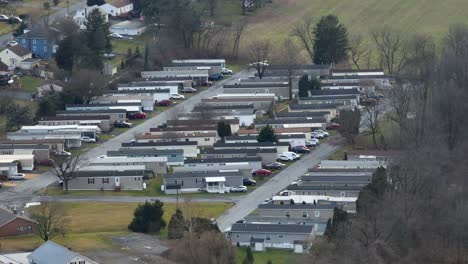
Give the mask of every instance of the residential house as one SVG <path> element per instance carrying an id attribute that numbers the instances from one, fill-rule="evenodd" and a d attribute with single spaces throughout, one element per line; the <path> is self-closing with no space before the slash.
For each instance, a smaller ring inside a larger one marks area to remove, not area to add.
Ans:
<path id="1" fill-rule="evenodd" d="M 145 170 L 122 170 L 116 167 L 109 167 L 108 170 L 79 170 L 76 174 L 76 178 L 69 181 L 69 190 L 143 190 L 143 179 L 145 176 Z"/>
<path id="2" fill-rule="evenodd" d="M 326 122 L 330 122 L 330 112 L 328 111 L 321 111 L 313 112 L 309 111 L 306 111 L 302 112 L 279 112 L 275 113 L 275 118 L 281 119 L 285 119 L 292 118 L 290 119 L 301 118 L 307 119 L 321 117 L 325 118 Z"/>
<path id="3" fill-rule="evenodd" d="M 252 247 L 256 250 L 262 250 L 266 248 L 283 248 L 293 249 L 294 247 L 295 241 L 304 241 L 310 243 L 315 237 L 314 227 L 310 225 L 298 225 L 290 224 L 292 225 L 276 224 L 258 224 L 236 223 L 232 225 L 231 230 L 227 232 L 227 237 L 231 240 L 233 244 L 243 246 L 248 246 Z M 261 245 L 256 245 L 258 243 Z"/>
<path id="4" fill-rule="evenodd" d="M 167 120 L 167 125 L 169 128 L 176 127 L 191 127 L 195 126 L 204 125 L 213 126 L 217 128 L 217 123 L 212 124 L 214 123 L 212 121 L 208 120 Z M 224 119 L 223 122 L 230 125 L 231 131 L 232 133 L 236 133 L 239 129 L 240 127 L 239 123 L 240 124 L 238 119 Z"/>
<path id="5" fill-rule="evenodd" d="M 111 0 L 106 2 L 105 4 L 98 7 L 109 15 L 114 17 L 116 16 L 120 16 L 128 13 L 134 9 L 134 7 L 132 1 L 128 0 Z"/>
<path id="6" fill-rule="evenodd" d="M 232 170 L 230 171 L 205 171 L 183 172 L 176 172 L 173 174 L 164 175 L 163 181 L 164 191 L 166 194 L 187 193 L 205 191 L 209 193 L 225 193 L 230 191 L 230 187 L 240 186 L 243 185 L 243 176 L 240 171 Z"/>
<path id="7" fill-rule="evenodd" d="M 308 185 L 302 184 L 304 185 L 290 185 L 285 189 L 293 194 L 300 195 L 323 195 L 337 197 L 357 197 L 362 189 L 362 186 L 320 186 Z"/>
<path id="8" fill-rule="evenodd" d="M 101 157 L 90 160 L 89 164 L 92 166 L 100 165 L 107 166 L 115 166 L 115 168 L 120 168 L 120 166 L 144 165 L 145 170 L 151 170 L 155 174 L 163 174 L 167 173 L 167 157 L 159 156 L 161 157 L 141 157 L 115 156 L 113 157 Z"/>
<path id="9" fill-rule="evenodd" d="M 301 135 L 301 134 L 305 136 L 306 140 L 310 140 L 311 136 L 311 132 L 312 132 L 310 128 L 278 128 L 274 129 L 276 135 Z M 255 129 L 241 129 L 236 133 L 241 136 L 246 135 L 257 135 L 259 134 L 259 130 Z"/>
<path id="10" fill-rule="evenodd" d="M 354 95 L 349 95 L 345 96 L 329 96 L 325 97 L 317 96 L 303 97 L 299 98 L 298 103 L 301 104 L 342 104 L 346 106 L 353 107 L 354 107 L 358 106 L 359 102 L 358 98 Z"/>
<path id="11" fill-rule="evenodd" d="M 327 169 L 377 169 L 378 167 L 382 167 L 386 168 L 386 163 L 385 161 L 373 160 L 324 160 L 319 164 L 320 168 Z"/>
<path id="12" fill-rule="evenodd" d="M 302 195 L 290 194 L 288 195 L 281 195 L 272 197 L 272 205 L 290 205 L 293 203 L 299 205 L 306 205 L 327 206 L 331 208 L 337 207 L 345 210 L 350 213 L 356 213 L 356 205 L 357 197 L 341 197 L 322 195 Z M 315 213 L 315 216 L 319 216 L 319 213 Z M 324 220 L 317 217 L 318 220 Z M 325 221 L 322 223 L 326 223 L 326 219 Z M 294 218 L 297 219 L 297 217 Z"/>
<path id="13" fill-rule="evenodd" d="M 302 134 L 290 134 L 288 135 L 276 135 L 277 138 L 279 142 L 285 142 L 289 143 L 291 147 L 300 146 L 305 146 L 306 135 Z M 253 135 L 247 136 L 243 135 L 245 136 L 233 136 L 225 137 L 224 142 L 227 143 L 254 143 L 258 142 L 257 140 L 257 136 Z"/>
<path id="14" fill-rule="evenodd" d="M 20 45 L 17 45 L 9 47 L 0 52 L 0 61 L 1 61 L 7 65 L 9 70 L 13 70 L 20 67 L 22 61 L 23 61 L 32 57 L 32 53 L 27 49 Z"/>
<path id="15" fill-rule="evenodd" d="M 343 89 L 331 90 L 333 89 L 325 90 L 326 89 L 318 90 L 311 90 L 310 92 L 310 96 L 319 97 L 338 96 L 344 96 L 353 95 L 357 97 L 359 100 L 360 93 L 358 89 L 352 88 L 354 89 Z"/>
<path id="16" fill-rule="evenodd" d="M 141 75 L 143 79 L 163 78 L 179 77 L 187 79 L 187 78 L 190 79 L 198 85 L 201 85 L 208 82 L 208 79 L 209 75 L 208 70 L 194 70 L 190 71 L 145 71 L 141 72 Z"/>
<path id="17" fill-rule="evenodd" d="M 207 133 L 177 133 L 173 132 L 175 133 L 159 134 L 160 135 L 144 134 L 136 135 L 134 139 L 138 142 L 160 142 L 175 141 L 179 142 L 196 141 L 198 146 L 211 146 L 218 140 L 217 133 L 213 132 Z"/>
<path id="18" fill-rule="evenodd" d="M 140 148 L 132 148 L 129 147 L 125 148 L 121 148 L 116 151 L 108 151 L 107 154 L 108 157 L 165 157 L 167 160 L 167 165 L 172 166 L 179 166 L 184 164 L 184 153 L 182 149 L 169 149 L 165 150 Z"/>
<path id="19" fill-rule="evenodd" d="M 37 90 L 37 94 L 36 96 L 40 98 L 41 97 L 45 96 L 47 94 L 55 92 L 62 92 L 63 90 L 64 85 L 60 83 L 56 82 L 52 82 L 54 83 L 50 83 L 42 85 L 36 88 Z"/>
<path id="20" fill-rule="evenodd" d="M 45 126 L 54 126 L 75 125 L 79 125 L 83 126 L 96 125 L 100 128 L 101 131 L 106 132 L 110 131 L 113 127 L 114 123 L 111 123 L 110 116 L 108 115 L 98 115 L 94 116 L 57 116 L 43 117 L 38 121 L 38 125 Z"/>
<path id="21" fill-rule="evenodd" d="M 294 204 L 287 203 L 283 204 L 260 204 L 257 209 L 260 216 L 277 218 L 280 217 L 296 219 L 313 220 L 320 222 L 325 223 L 333 217 L 333 212 L 336 205 L 330 204 L 325 205 L 309 203 L 302 203 Z"/>
<path id="22" fill-rule="evenodd" d="M 28 72 L 34 74 L 38 74 L 42 76 L 40 71 L 39 70 L 39 66 L 40 66 L 42 61 L 41 59 L 36 57 L 37 58 L 31 58 L 23 60 L 20 64 L 20 69 Z"/>
<path id="23" fill-rule="evenodd" d="M 139 103 L 143 111 L 151 112 L 154 111 L 154 107 L 155 101 L 153 96 L 151 95 L 145 95 L 137 94 L 122 96 L 111 94 L 105 94 L 107 95 L 103 95 L 95 97 L 91 102 L 91 104 L 99 104 L 97 105 L 106 104 L 120 104 L 135 103 Z"/>
<path id="24" fill-rule="evenodd" d="M 332 72 L 332 76 L 384 76 L 385 74 L 383 70 L 384 69 L 333 69 Z"/>
<path id="25" fill-rule="evenodd" d="M 34 155 L 32 154 L 32 150 L 27 151 L 19 152 L 19 154 L 0 155 L 0 163 L 18 163 L 22 171 L 33 171 L 34 169 Z"/>
<path id="26" fill-rule="evenodd" d="M 76 252 L 72 251 L 68 248 L 60 245 L 56 243 L 51 240 L 48 240 L 31 253 L 27 258 L 28 258 L 30 264 L 98 264 L 98 263 Z"/>
<path id="27" fill-rule="evenodd" d="M 225 143 L 219 142 L 214 144 L 214 149 L 258 149 L 256 148 L 265 149 L 276 149 L 277 153 L 278 154 L 289 151 L 289 147 L 290 147 L 289 143 L 283 142 L 270 142 L 248 143 Z"/>
<path id="28" fill-rule="evenodd" d="M 225 59 L 185 59 L 181 60 L 172 60 L 172 63 L 175 64 L 187 64 L 185 63 L 204 65 L 213 65 L 218 66 L 222 68 L 224 68 L 226 67 L 226 63 Z"/>
<path id="29" fill-rule="evenodd" d="M 68 111 L 75 111 L 100 110 L 124 110 L 127 112 L 125 113 L 130 113 L 141 112 L 142 108 L 141 103 L 111 103 L 107 104 L 69 104 L 65 106 L 67 112 Z"/>
<path id="30" fill-rule="evenodd" d="M 306 74 L 310 76 L 310 77 L 314 76 L 318 77 L 323 76 L 327 76 L 331 74 L 332 69 L 330 65 L 321 64 L 321 65 L 312 64 L 300 65 L 276 65 L 272 64 L 274 65 L 269 65 L 267 70 L 267 75 L 264 77 L 269 77 L 268 73 L 281 72 L 287 72 L 291 70 L 295 76 L 301 77 Z M 284 75 L 282 76 L 288 76 L 288 74 Z"/>
<path id="31" fill-rule="evenodd" d="M 107 12 L 103 9 L 100 8 L 100 6 L 94 5 L 92 6 L 87 6 L 83 9 L 77 11 L 73 17 L 73 21 L 82 29 L 86 29 L 85 23 L 87 22 L 88 16 L 90 13 L 96 9 L 99 10 L 99 11 L 104 18 L 106 23 L 108 22 L 108 16 Z"/>
<path id="32" fill-rule="evenodd" d="M 180 149 L 184 151 L 184 157 L 197 157 L 198 153 L 197 142 L 193 141 L 179 142 L 171 141 L 173 142 L 138 142 L 122 143 L 122 147 L 127 148 L 155 149 L 161 150 L 165 150 Z"/>
<path id="33" fill-rule="evenodd" d="M 245 157 L 243 158 L 227 158 L 205 159 L 186 159 L 183 166 L 173 168 L 174 172 L 179 172 L 202 171 L 208 171 L 233 170 L 245 170 L 245 176 L 251 176 L 251 172 L 262 168 L 262 161 L 261 157 Z"/>
<path id="34" fill-rule="evenodd" d="M 12 140 L 6 139 L 4 140 L 0 140 L 0 145 L 3 146 L 12 146 L 31 145 L 35 145 L 40 146 L 44 145 L 49 147 L 48 148 L 52 151 L 57 151 L 64 150 L 65 146 L 65 141 L 61 139 L 54 139 L 34 140 Z"/>
<path id="35" fill-rule="evenodd" d="M 268 125 L 275 129 L 280 128 L 308 128 L 313 130 L 318 129 L 324 129 L 327 122 L 325 118 L 321 117 L 314 117 L 310 118 L 288 118 L 266 119 L 257 120 L 255 125 L 258 130 Z"/>
<path id="36" fill-rule="evenodd" d="M 0 179 L 3 180 L 8 180 L 10 175 L 17 174 L 18 172 L 18 163 L 16 162 L 1 162 L 0 165 Z"/>
<path id="37" fill-rule="evenodd" d="M 81 147 L 81 141 L 82 133 L 79 131 L 60 131 L 53 130 L 49 131 L 41 131 L 29 132 L 23 131 L 13 132 L 7 133 L 6 137 L 9 141 L 14 142 L 33 142 L 37 141 L 44 142 L 48 142 L 52 140 L 55 141 L 60 141 L 60 147 L 67 148 L 77 148 Z"/>
<path id="38" fill-rule="evenodd" d="M 0 144 L 0 155 L 10 155 L 21 154 L 25 152 L 32 152 L 33 155 L 36 162 L 39 162 L 50 159 L 50 150 L 48 145 L 36 145 L 32 144 L 28 145 L 23 144 L 19 145 L 15 144 Z"/>
<path id="39" fill-rule="evenodd" d="M 277 157 L 276 149 L 228 149 L 201 148 L 200 149 L 200 159 L 216 159 L 237 158 L 256 157 L 260 157 L 263 164 L 268 164 L 276 161 Z"/>
<path id="40" fill-rule="evenodd" d="M 163 66 L 163 70 L 166 71 L 181 71 L 200 70 L 208 70 L 209 75 L 218 74 L 222 73 L 221 72 L 222 68 L 219 63 L 207 62 L 209 63 L 172 63 L 164 65 Z"/>
<path id="41" fill-rule="evenodd" d="M 36 26 L 38 27 L 33 27 L 28 31 L 22 35 L 18 36 L 17 40 L 20 45 L 31 52 L 33 58 L 38 58 L 47 59 L 52 58 L 55 53 L 56 36 L 56 32 L 48 28 L 41 26 Z"/>
<path id="42" fill-rule="evenodd" d="M 22 126 L 19 131 L 13 133 L 30 133 L 31 135 L 43 133 L 49 133 L 72 132 L 79 132 L 82 136 L 86 136 L 97 139 L 97 133 L 101 133 L 101 129 L 96 125 L 56 125 L 51 126 L 45 125 L 37 125 L 33 126 Z"/>
<path id="43" fill-rule="evenodd" d="M 368 82 L 363 81 L 359 82 L 349 83 L 344 82 L 330 83 L 322 83 L 322 87 L 321 85 L 322 90 L 346 90 L 357 89 L 359 92 L 364 93 L 375 92 L 376 84 L 372 82 Z"/>
<path id="44" fill-rule="evenodd" d="M 108 109 L 106 110 L 88 110 L 58 111 L 56 113 L 57 116 L 70 116 L 68 117 L 77 116 L 87 116 L 95 118 L 97 116 L 101 116 L 105 115 L 110 117 L 110 123 L 113 124 L 116 122 L 121 121 L 126 121 L 127 119 L 126 114 L 126 110 L 124 109 Z"/>
<path id="45" fill-rule="evenodd" d="M 330 118 L 332 119 L 338 116 L 338 108 L 345 106 L 341 103 L 327 104 L 300 104 L 290 103 L 289 106 L 289 112 L 321 112 L 326 111 L 330 112 Z"/>
<path id="46" fill-rule="evenodd" d="M 265 94 L 274 93 L 277 98 L 288 99 L 289 97 L 289 86 L 287 82 L 283 83 L 245 83 L 227 84 L 223 85 L 224 93 L 241 94 Z"/>
<path id="47" fill-rule="evenodd" d="M 243 105 L 252 105 L 255 110 L 260 112 L 265 113 L 269 112 L 272 108 L 274 103 L 274 98 L 216 98 L 218 99 L 210 98 L 202 98 L 200 102 L 204 105 L 214 106 Z"/>
<path id="48" fill-rule="evenodd" d="M 140 95 L 152 96 L 153 98 L 153 104 L 156 102 L 164 100 L 170 100 L 170 97 L 171 91 L 168 87 L 167 89 L 156 89 L 152 90 L 146 89 L 127 89 L 129 90 L 124 89 L 116 91 L 112 91 L 111 95 L 116 97 L 120 96 L 121 97 Z M 107 95 L 109 94 L 104 94 Z"/>
<path id="49" fill-rule="evenodd" d="M 145 32 L 147 27 L 146 26 L 142 21 L 134 20 L 126 20 L 115 24 L 110 27 L 110 32 L 122 35 L 131 36 L 139 36 Z"/>
<path id="50" fill-rule="evenodd" d="M 361 161 L 363 160 L 374 161 L 378 161 L 389 162 L 395 159 L 397 159 L 403 155 L 405 155 L 400 151 L 392 151 L 370 150 L 353 150 L 347 152 L 348 160 L 357 160 Z"/>
<path id="51" fill-rule="evenodd" d="M 306 174 L 303 176 L 301 176 L 301 181 L 299 185 L 304 186 L 333 186 L 331 187 L 340 186 L 356 186 L 363 187 L 371 182 L 372 176 L 365 175 L 351 176 L 344 175 L 326 176 L 309 176 Z"/>
<path id="52" fill-rule="evenodd" d="M 169 93 L 178 93 L 180 86 L 178 83 L 170 83 L 162 82 L 164 83 L 151 82 L 141 81 L 135 82 L 136 81 L 129 83 L 122 83 L 118 84 L 118 91 L 128 91 L 137 90 L 141 91 L 144 90 L 148 91 L 161 90 L 165 90 L 169 89 Z"/>
<path id="53" fill-rule="evenodd" d="M 211 125 L 199 125 L 189 126 L 179 127 L 155 128 L 150 128 L 150 132 L 148 132 L 144 134 L 159 135 L 165 135 L 177 133 L 190 134 L 205 134 L 216 133 L 217 135 L 217 124 L 213 124 Z"/>
<path id="54" fill-rule="evenodd" d="M 11 212 L 3 208 L 0 208 L 0 237 L 5 237 L 21 235 L 27 235 L 36 233 L 37 223 L 30 219 L 25 216 L 20 212 Z"/>
<path id="55" fill-rule="evenodd" d="M 191 77 L 177 77 L 173 76 L 169 77 L 161 76 L 155 76 L 151 78 L 145 78 L 137 79 L 131 82 L 132 83 L 145 82 L 162 85 L 171 85 L 181 87 L 192 87 L 196 85 L 193 81 Z"/>
<path id="56" fill-rule="evenodd" d="M 326 79 L 321 79 L 322 83 L 327 84 L 351 83 L 356 83 L 361 84 L 365 86 L 374 86 L 377 88 L 387 88 L 391 87 L 391 82 L 392 78 L 386 75 L 354 75 L 352 76 L 331 76 Z"/>

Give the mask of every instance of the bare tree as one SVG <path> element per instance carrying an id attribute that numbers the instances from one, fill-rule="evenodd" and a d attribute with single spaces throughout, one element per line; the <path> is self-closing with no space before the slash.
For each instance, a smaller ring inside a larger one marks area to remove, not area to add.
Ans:
<path id="1" fill-rule="evenodd" d="M 407 53 L 405 39 L 402 33 L 391 29 L 388 27 L 383 27 L 382 29 L 374 31 L 371 34 L 377 49 L 380 58 L 381 66 L 390 74 L 396 74 L 403 70 L 406 64 L 407 60 Z"/>
<path id="2" fill-rule="evenodd" d="M 107 84 L 105 78 L 100 72 L 92 70 L 79 70 L 74 72 L 69 82 L 68 86 L 68 90 L 80 98 L 84 104 L 89 104 L 93 98 L 97 96 L 102 95 L 107 88 Z"/>
<path id="3" fill-rule="evenodd" d="M 313 27 L 312 18 L 309 17 L 305 18 L 293 26 L 292 30 L 292 35 L 298 38 L 301 42 L 303 46 L 306 50 L 312 62 L 314 58 L 313 47 L 314 40 L 313 31 Z"/>
<path id="4" fill-rule="evenodd" d="M 50 16 L 52 13 L 51 6 L 50 2 L 46 2 L 48 1 L 44 2 L 43 3 L 41 10 L 41 16 L 44 26 L 49 26 L 50 22 Z"/>
<path id="5" fill-rule="evenodd" d="M 408 120 L 409 122 L 408 115 L 410 114 L 411 108 L 412 99 L 411 88 L 407 87 L 400 82 L 393 86 L 391 90 L 390 89 L 389 103 L 393 111 L 391 112 L 390 116 L 391 120 L 397 123 L 399 127 L 399 134 L 398 136 L 400 144 L 400 147 L 403 147 L 403 141 L 406 137 L 405 132 L 408 131 Z"/>
<path id="6" fill-rule="evenodd" d="M 268 66 L 268 59 L 270 58 L 271 48 L 272 50 L 271 44 L 269 41 L 263 40 L 256 40 L 251 43 L 248 48 L 248 52 L 249 58 L 252 63 L 252 67 L 254 67 L 257 72 L 260 79 L 262 79 L 264 73 Z"/>
<path id="7" fill-rule="evenodd" d="M 360 64 L 361 59 L 362 59 L 366 56 L 369 51 L 365 44 L 363 36 L 359 34 L 355 34 L 350 36 L 349 46 L 350 58 L 354 65 L 358 70 L 361 69 Z"/>
<path id="8" fill-rule="evenodd" d="M 238 22 L 234 24 L 233 23 L 232 29 L 233 27 L 233 39 L 234 37 L 233 45 L 232 56 L 235 58 L 239 57 L 238 56 L 238 52 L 241 39 L 243 33 L 247 25 L 246 21 L 244 20 L 242 20 Z"/>
<path id="9" fill-rule="evenodd" d="M 37 222 L 37 228 L 36 232 L 39 237 L 45 241 L 47 241 L 57 235 L 65 235 L 65 213 L 63 207 L 58 203 L 44 202 L 39 205 L 34 207 L 31 214 L 31 218 Z"/>
<path id="10" fill-rule="evenodd" d="M 205 232 L 199 237 L 191 235 L 192 236 L 187 236 L 181 240 L 170 254 L 170 258 L 182 264 L 236 264 L 236 249 L 226 238 L 223 234 L 214 232 Z"/>
<path id="11" fill-rule="evenodd" d="M 286 39 L 283 43 L 281 47 L 280 58 L 281 64 L 285 65 L 287 69 L 288 76 L 289 94 L 289 99 L 293 99 L 293 93 L 292 89 L 293 83 L 293 78 L 295 75 L 295 70 L 296 72 L 298 66 L 300 49 L 299 48 L 291 39 Z"/>
<path id="12" fill-rule="evenodd" d="M 360 110 L 356 108 L 352 110 L 342 110 L 340 111 L 339 122 L 340 125 L 338 130 L 342 136 L 346 138 L 347 142 L 352 145 L 353 149 L 355 145 L 355 138 L 359 133 L 360 123 L 361 119 L 361 115 Z"/>
<path id="13" fill-rule="evenodd" d="M 81 159 L 81 153 L 75 152 L 68 156 L 58 153 L 53 156 L 53 161 L 54 165 L 53 165 L 51 170 L 56 177 L 63 182 L 63 187 L 64 185 L 65 192 L 68 192 L 69 186 L 69 181 L 74 179 L 77 177 L 78 165 Z"/>
<path id="14" fill-rule="evenodd" d="M 383 106 L 379 101 L 375 101 L 377 102 L 371 104 L 367 104 L 364 108 L 364 122 L 366 126 L 370 133 L 371 133 L 374 147 L 376 150 L 378 147 L 377 141 L 376 139 L 376 135 L 379 131 L 379 117 L 380 119 L 382 112 L 383 114 Z"/>

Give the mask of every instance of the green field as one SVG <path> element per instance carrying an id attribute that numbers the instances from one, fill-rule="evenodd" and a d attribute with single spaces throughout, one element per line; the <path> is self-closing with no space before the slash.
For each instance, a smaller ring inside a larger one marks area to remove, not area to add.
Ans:
<path id="1" fill-rule="evenodd" d="M 275 45 L 290 35 L 290 28 L 296 23 L 305 17 L 311 17 L 315 24 L 324 15 L 333 14 L 337 15 L 351 33 L 359 33 L 367 36 L 371 30 L 377 29 L 385 25 L 404 31 L 412 33 L 428 33 L 440 39 L 452 23 L 466 23 L 468 15 L 468 0 L 447 0 L 443 1 L 427 0 L 389 0 L 385 1 L 379 0 L 275 0 L 270 5 L 258 12 L 256 16 L 251 18 L 251 25 L 248 29 L 244 44 L 254 37 L 262 37 L 273 40 Z"/>
<path id="2" fill-rule="evenodd" d="M 65 246 L 72 247 L 78 251 L 107 249 L 112 247 L 109 238 L 125 234 L 129 232 L 127 228 L 133 217 L 133 212 L 137 205 L 136 203 L 104 203 L 89 202 L 85 203 L 64 203 L 67 226 L 67 232 L 64 237 L 60 236 L 54 237 L 53 240 Z M 3 252 L 10 251 L 32 250 L 41 244 L 41 240 L 35 235 L 34 235 L 7 238 L 0 238 L 1 247 Z M 226 203 L 193 203 L 191 206 L 197 217 L 216 218 L 228 209 L 233 205 Z M 165 213 L 163 217 L 168 225 L 171 216 L 175 211 L 175 204 L 166 203 L 164 206 Z M 167 228 L 160 232 L 160 238 L 167 238 Z M 182 211 L 186 204 L 181 205 Z"/>

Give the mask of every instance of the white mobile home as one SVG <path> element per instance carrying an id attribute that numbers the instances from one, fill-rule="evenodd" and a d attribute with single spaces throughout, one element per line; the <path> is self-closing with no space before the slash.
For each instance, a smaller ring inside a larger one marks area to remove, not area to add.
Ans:
<path id="1" fill-rule="evenodd" d="M 120 166 L 139 165 L 144 165 L 146 170 L 152 170 L 156 174 L 160 174 L 167 173 L 167 157 L 121 157 L 115 156 L 117 157 L 111 157 L 97 158 L 90 160 L 90 165 L 96 165 L 115 166 L 116 168 L 120 168 Z"/>

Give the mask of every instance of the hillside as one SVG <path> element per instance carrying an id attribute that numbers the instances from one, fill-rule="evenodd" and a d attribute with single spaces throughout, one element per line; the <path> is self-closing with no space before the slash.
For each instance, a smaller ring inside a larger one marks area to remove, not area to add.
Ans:
<path id="1" fill-rule="evenodd" d="M 369 0 L 274 0 L 272 4 L 263 9 L 250 18 L 252 23 L 248 30 L 246 40 L 253 37 L 264 36 L 274 41 L 280 41 L 289 35 L 289 28 L 305 16 L 313 17 L 314 24 L 322 15 L 335 14 L 345 24 L 350 32 L 358 32 L 366 36 L 373 29 L 388 25 L 404 31 L 426 33 L 440 38 L 451 24 L 458 23 L 466 23 L 468 16 L 468 1 L 464 0 Z"/>

